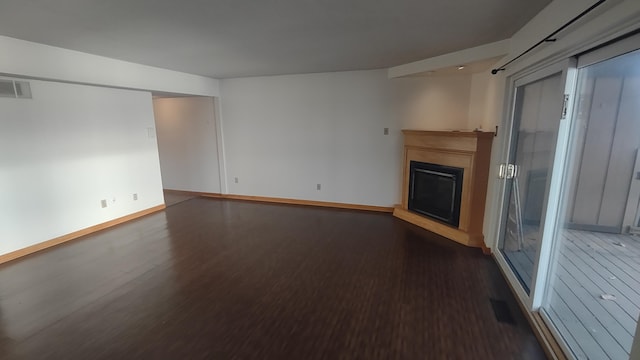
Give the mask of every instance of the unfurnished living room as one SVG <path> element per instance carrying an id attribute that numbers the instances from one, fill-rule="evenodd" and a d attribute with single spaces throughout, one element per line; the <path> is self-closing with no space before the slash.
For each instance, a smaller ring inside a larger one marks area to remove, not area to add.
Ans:
<path id="1" fill-rule="evenodd" d="M 640 0 L 378 0 L 179 1 L 1 0 L 0 5 L 0 359 L 591 359 L 640 360 Z"/>

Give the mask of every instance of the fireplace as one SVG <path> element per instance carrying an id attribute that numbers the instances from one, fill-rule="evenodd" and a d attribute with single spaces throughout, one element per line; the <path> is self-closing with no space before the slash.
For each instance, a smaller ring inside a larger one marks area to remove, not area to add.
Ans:
<path id="1" fill-rule="evenodd" d="M 463 176 L 464 169 L 460 168 L 416 161 L 410 161 L 410 176 L 408 206 L 409 210 L 413 211 L 453 226 L 457 228 L 459 224 Z"/>
<path id="2" fill-rule="evenodd" d="M 486 192 L 489 174 L 489 166 L 493 133 L 485 132 L 403 130 L 404 138 L 404 159 L 402 189 L 402 203 L 393 210 L 395 216 L 445 237 L 468 246 L 484 247 L 483 227 Z"/>

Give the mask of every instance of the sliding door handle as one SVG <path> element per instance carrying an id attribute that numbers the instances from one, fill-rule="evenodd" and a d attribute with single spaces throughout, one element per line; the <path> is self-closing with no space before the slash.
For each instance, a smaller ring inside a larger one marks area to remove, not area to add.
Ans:
<path id="1" fill-rule="evenodd" d="M 506 175 L 506 164 L 502 163 L 504 164 L 500 164 L 499 167 L 498 178 L 500 179 L 504 179 Z"/>

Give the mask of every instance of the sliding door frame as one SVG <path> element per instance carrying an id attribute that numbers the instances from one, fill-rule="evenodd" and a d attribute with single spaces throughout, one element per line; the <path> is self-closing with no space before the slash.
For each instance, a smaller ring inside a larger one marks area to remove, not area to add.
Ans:
<path id="1" fill-rule="evenodd" d="M 516 114 L 516 105 L 517 89 L 522 86 L 551 76 L 560 73 L 563 92 L 556 95 L 561 96 L 569 95 L 566 106 L 566 114 L 557 113 L 559 124 L 550 179 L 547 184 L 545 193 L 549 194 L 543 206 L 540 229 L 542 235 L 538 243 L 537 258 L 534 264 L 532 284 L 528 295 L 512 269 L 503 253 L 499 250 L 494 252 L 496 260 L 508 279 L 520 301 L 528 311 L 536 311 L 541 306 L 548 277 L 548 272 L 551 262 L 553 233 L 557 224 L 553 221 L 545 221 L 556 218 L 562 178 L 568 144 L 568 138 L 572 112 L 576 78 L 575 59 L 571 58 L 550 65 L 538 70 L 518 73 L 508 77 L 508 112 L 509 116 L 504 122 L 502 127 L 505 131 L 505 136 L 499 158 L 502 163 L 508 163 L 513 152 L 514 141 L 512 140 L 516 132 L 514 121 Z M 508 200 L 507 182 L 502 178 L 499 182 L 498 194 L 500 199 L 498 208 L 497 225 L 498 232 L 495 238 L 495 249 L 499 249 L 504 235 L 509 198 Z"/>
<path id="2" fill-rule="evenodd" d="M 517 276 L 499 247 L 504 238 L 506 222 L 505 218 L 508 214 L 507 181 L 501 178 L 498 182 L 498 196 L 497 217 L 495 226 L 496 232 L 494 247 L 494 257 L 514 292 L 526 311 L 530 314 L 535 313 L 540 314 L 543 321 L 565 354 L 572 354 L 562 337 L 546 316 L 539 311 L 545 296 L 553 264 L 553 256 L 555 249 L 553 238 L 557 226 L 558 210 L 569 145 L 569 139 L 572 120 L 577 79 L 576 58 L 569 58 L 532 71 L 525 71 L 509 76 L 506 104 L 509 116 L 503 119 L 502 127 L 505 132 L 499 156 L 500 163 L 507 163 L 513 151 L 513 137 L 516 131 L 514 124 L 516 113 L 516 100 L 518 87 L 556 74 L 561 73 L 562 92 L 556 96 L 568 96 L 566 103 L 557 117 L 559 123 L 550 177 L 545 192 L 548 196 L 543 206 L 543 213 L 541 218 L 540 231 L 542 235 L 538 243 L 537 258 L 534 264 L 532 284 L 528 295 Z"/>
<path id="3" fill-rule="evenodd" d="M 558 205 L 549 219 L 554 224 L 547 235 L 551 237 L 546 241 L 551 244 L 549 256 L 550 264 L 546 269 L 545 287 L 541 289 L 541 297 L 534 301 L 532 310 L 537 312 L 562 348 L 568 357 L 573 357 L 573 353 L 565 342 L 549 316 L 542 306 L 552 288 L 547 285 L 555 271 L 554 267 L 558 265 L 557 258 L 559 254 L 559 241 L 554 241 L 559 232 L 557 230 L 562 228 L 563 215 L 566 211 L 567 204 L 562 201 L 566 198 L 566 191 L 572 190 L 567 187 L 568 176 L 563 176 L 570 171 L 571 153 L 571 146 L 575 143 L 576 131 L 575 114 L 578 104 L 573 98 L 566 117 L 569 121 L 563 126 L 567 132 L 567 141 L 564 147 L 561 172 L 558 184 L 552 185 L 557 188 Z M 601 48 L 595 49 L 580 56 L 574 60 L 573 75 L 566 84 L 566 88 L 573 89 L 571 93 L 577 93 L 577 83 L 579 71 L 591 65 L 617 57 L 640 49 L 640 34 L 636 34 Z M 640 329 L 640 322 L 636 327 L 636 334 Z M 554 163 L 554 172 L 556 171 Z"/>
<path id="4" fill-rule="evenodd" d="M 495 259 L 526 311 L 538 314 L 567 357 L 573 358 L 573 354 L 547 314 L 542 308 L 548 292 L 553 290 L 548 285 L 557 263 L 555 259 L 559 250 L 559 245 L 555 238 L 561 224 L 563 208 L 562 200 L 564 196 L 571 146 L 573 142 L 578 72 L 582 68 L 638 49 L 640 42 L 640 33 L 605 46 L 585 53 L 578 57 L 572 57 L 544 67 L 529 68 L 511 75 L 507 79 L 507 93 L 505 111 L 509 116 L 503 119 L 504 136 L 499 155 L 500 162 L 505 163 L 509 160 L 513 144 L 514 129 L 515 105 L 518 87 L 552 75 L 562 71 L 563 95 L 568 97 L 562 113 L 558 115 L 559 124 L 551 173 L 546 192 L 548 196 L 544 204 L 540 227 L 541 234 L 536 261 L 534 265 L 532 282 L 529 295 L 525 290 L 501 250 L 493 252 Z M 508 200 L 507 182 L 500 180 L 498 190 L 499 199 L 497 209 L 496 232 L 494 248 L 498 249 L 504 235 L 505 216 L 507 216 Z"/>
<path id="5" fill-rule="evenodd" d="M 619 39 L 635 32 L 640 32 L 640 3 L 629 0 L 625 0 L 618 4 L 613 5 L 597 17 L 599 21 L 593 21 L 579 25 L 577 29 L 569 32 L 556 42 L 547 44 L 536 53 L 513 63 L 502 75 L 505 91 L 503 96 L 502 115 L 499 121 L 500 131 L 494 144 L 491 187 L 494 200 L 486 210 L 490 220 L 485 223 L 485 227 L 489 226 L 488 233 L 494 258 L 516 297 L 532 326 L 544 340 L 545 347 L 551 356 L 573 358 L 574 356 L 558 331 L 539 306 L 543 298 L 537 298 L 531 301 L 498 248 L 501 234 L 504 215 L 501 211 L 507 182 L 497 179 L 498 165 L 508 155 L 512 130 L 510 126 L 514 115 L 515 85 L 514 81 L 542 69 L 575 56 L 582 55 L 580 60 L 584 61 L 591 53 L 616 44 Z M 534 291 L 541 295 L 539 290 L 543 283 L 548 283 L 548 275 L 542 280 L 538 280 Z M 544 252 L 548 250 L 552 257 L 555 250 L 552 243 L 550 249 L 543 248 L 539 249 Z M 560 347 L 564 354 L 558 354 L 557 349 L 553 344 L 554 340 Z M 636 338 L 633 345 L 639 348 L 640 340 Z M 553 270 L 548 262 L 546 274 Z M 573 113 L 568 113 L 567 118 L 573 121 Z M 575 104 L 571 104 L 567 111 L 573 111 Z M 640 322 L 635 332 L 640 335 Z M 555 339 L 548 339 L 549 334 Z M 607 47 L 602 45 L 611 42 Z"/>

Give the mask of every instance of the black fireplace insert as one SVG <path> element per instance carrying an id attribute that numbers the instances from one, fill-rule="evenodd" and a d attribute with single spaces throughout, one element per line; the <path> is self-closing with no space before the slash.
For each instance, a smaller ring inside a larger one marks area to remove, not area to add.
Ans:
<path id="1" fill-rule="evenodd" d="M 408 206 L 409 210 L 416 212 L 441 222 L 457 227 L 459 224 L 461 199 L 463 176 L 464 169 L 460 168 L 440 165 L 415 161 L 410 161 L 410 174 Z"/>

